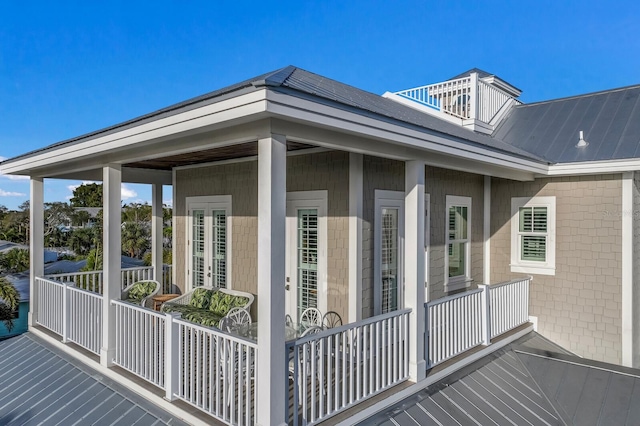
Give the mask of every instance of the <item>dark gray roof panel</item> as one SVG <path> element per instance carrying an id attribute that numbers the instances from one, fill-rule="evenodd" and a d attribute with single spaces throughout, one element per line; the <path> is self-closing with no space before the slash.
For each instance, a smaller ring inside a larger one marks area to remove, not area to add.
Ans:
<path id="1" fill-rule="evenodd" d="M 555 163 L 562 163 L 586 161 L 599 161 L 636 158 L 640 153 L 640 85 L 574 97 L 517 106 L 493 133 L 494 137 Z M 590 144 L 582 148 L 576 147 L 581 129 L 584 133 L 584 139 Z"/>
<path id="2" fill-rule="evenodd" d="M 0 341 L 0 424 L 5 425 L 81 425 L 98 423 L 108 425 L 154 424 L 163 425 L 187 425 L 182 421 L 138 396 L 124 387 L 108 379 L 51 347 L 30 333 Z"/>

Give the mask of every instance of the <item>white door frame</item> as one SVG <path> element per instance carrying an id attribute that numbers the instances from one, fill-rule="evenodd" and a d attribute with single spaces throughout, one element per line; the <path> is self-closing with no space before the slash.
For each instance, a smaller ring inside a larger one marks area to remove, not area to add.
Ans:
<path id="1" fill-rule="evenodd" d="M 192 214 L 193 210 L 205 210 L 205 248 L 204 252 L 205 264 L 205 271 L 210 264 L 211 260 L 210 246 L 212 219 L 211 212 L 214 210 L 225 210 L 226 216 L 226 288 L 232 288 L 232 261 L 231 257 L 232 251 L 232 195 L 217 195 L 213 196 L 203 196 L 185 197 L 187 217 L 186 224 L 186 235 L 187 237 L 185 255 L 185 291 L 193 290 L 190 272 L 193 268 L 192 250 L 191 245 L 193 238 Z M 211 281 L 205 280 L 205 285 L 211 285 Z"/>
<path id="2" fill-rule="evenodd" d="M 323 313 L 327 313 L 327 296 L 328 292 L 327 279 L 327 218 L 328 190 L 319 190 L 317 191 L 299 191 L 287 193 L 286 210 L 286 259 L 287 295 L 285 300 L 286 312 L 295 320 L 297 316 L 297 250 L 297 210 L 302 209 L 317 209 L 318 213 L 318 268 L 317 272 L 318 286 L 318 309 Z"/>

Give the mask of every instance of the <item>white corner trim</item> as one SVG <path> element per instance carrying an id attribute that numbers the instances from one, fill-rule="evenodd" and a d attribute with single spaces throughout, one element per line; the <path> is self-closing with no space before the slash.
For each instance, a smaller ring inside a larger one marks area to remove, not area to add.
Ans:
<path id="1" fill-rule="evenodd" d="M 632 367 L 633 359 L 633 216 L 633 182 L 634 172 L 628 172 L 623 174 L 622 183 L 622 225 L 622 234 L 621 243 L 622 257 L 621 261 L 622 265 L 621 282 L 621 323 L 622 327 L 621 346 L 622 357 L 621 362 L 623 366 Z"/>
<path id="2" fill-rule="evenodd" d="M 484 176 L 484 186 L 483 209 L 483 284 L 491 284 L 491 258 L 490 260 L 491 231 L 491 176 Z"/>
<path id="3" fill-rule="evenodd" d="M 349 309 L 349 322 L 355 322 L 360 320 L 362 316 L 362 228 L 363 206 L 363 154 L 351 153 L 349 155 Z"/>

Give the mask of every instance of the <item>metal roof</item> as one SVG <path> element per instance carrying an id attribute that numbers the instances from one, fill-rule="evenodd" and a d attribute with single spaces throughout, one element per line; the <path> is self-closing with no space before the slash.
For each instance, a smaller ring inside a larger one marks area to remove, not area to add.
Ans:
<path id="1" fill-rule="evenodd" d="M 451 375 L 389 409 L 366 420 L 360 425 L 410 426 L 430 424 L 449 425 L 526 425 L 560 425 L 564 424 L 587 425 L 628 425 L 640 423 L 640 371 L 583 359 L 571 354 L 535 333 L 530 334 Z"/>
<path id="2" fill-rule="evenodd" d="M 507 117 L 493 133 L 494 137 L 555 163 L 628 159 L 640 157 L 640 85 L 549 101 L 522 105 L 513 108 Z M 576 147 L 580 131 L 584 131 L 584 138 L 589 144 L 585 147 Z"/>
<path id="3" fill-rule="evenodd" d="M 34 425 L 38 424 L 71 426 L 92 424 L 111 425 L 183 425 L 187 424 L 118 384 L 54 349 L 29 333 L 0 342 L 0 425 Z"/>
<path id="4" fill-rule="evenodd" d="M 441 133 L 455 137 L 459 142 L 482 147 L 498 152 L 506 153 L 531 160 L 546 163 L 543 159 L 520 148 L 486 135 L 480 134 L 424 113 L 381 96 L 304 70 L 293 66 L 288 66 L 173 105 L 113 126 L 53 144 L 43 148 L 6 160 L 8 162 L 60 147 L 90 140 L 217 102 L 265 87 L 280 90 L 289 90 L 287 94 L 308 96 L 315 101 L 333 102 L 337 106 L 359 113 L 376 116 L 377 119 L 383 119 L 406 123 L 415 126 L 416 130 Z"/>

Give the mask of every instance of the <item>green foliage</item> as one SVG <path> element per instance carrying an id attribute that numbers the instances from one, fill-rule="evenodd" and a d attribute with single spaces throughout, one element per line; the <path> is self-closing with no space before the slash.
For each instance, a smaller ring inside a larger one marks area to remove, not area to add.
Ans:
<path id="1" fill-rule="evenodd" d="M 148 225 L 140 222 L 125 222 L 122 227 L 122 250 L 130 256 L 128 257 L 142 258 L 143 254 L 150 248 L 150 239 L 151 241 L 150 231 Z"/>
<path id="2" fill-rule="evenodd" d="M 103 254 L 101 250 L 97 249 L 92 249 L 89 253 L 87 257 L 87 261 L 86 265 L 82 269 L 82 271 L 91 271 L 102 270 L 103 266 Z"/>
<path id="3" fill-rule="evenodd" d="M 30 257 L 29 250 L 25 249 L 19 249 L 15 248 L 4 253 L 0 253 L 0 270 L 9 273 L 17 273 L 25 271 L 29 269 L 30 263 Z"/>
<path id="4" fill-rule="evenodd" d="M 103 184 L 92 183 L 90 184 L 83 184 L 77 187 L 73 192 L 73 197 L 70 199 L 71 207 L 103 207 Z"/>
<path id="5" fill-rule="evenodd" d="M 10 332 L 13 328 L 13 312 L 17 310 L 19 306 L 19 293 L 11 283 L 3 277 L 0 277 L 0 321 L 3 321 L 6 327 Z"/>

